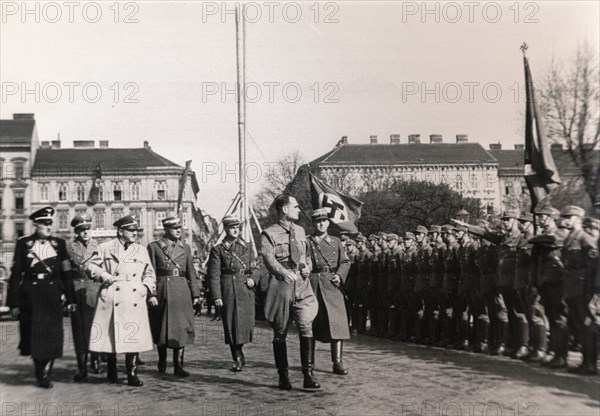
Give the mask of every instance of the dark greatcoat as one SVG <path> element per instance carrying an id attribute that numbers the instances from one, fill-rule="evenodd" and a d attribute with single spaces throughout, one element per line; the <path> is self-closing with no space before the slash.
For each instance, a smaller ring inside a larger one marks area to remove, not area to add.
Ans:
<path id="1" fill-rule="evenodd" d="M 208 270 L 211 291 L 215 300 L 219 299 L 223 300 L 222 317 L 226 344 L 233 345 L 244 344 L 253 341 L 253 331 L 255 323 L 255 295 L 254 288 L 249 288 L 246 284 L 246 279 L 251 278 L 254 282 L 256 288 L 260 280 L 260 270 L 254 270 L 256 259 L 251 249 L 240 237 L 233 242 L 223 241 L 212 248 L 209 259 Z"/>
<path id="2" fill-rule="evenodd" d="M 318 313 L 313 323 L 313 334 L 315 339 L 322 342 L 331 342 L 332 340 L 349 339 L 350 337 L 346 307 L 343 293 L 331 283 L 331 279 L 336 273 L 341 279 L 341 286 L 344 286 L 350 267 L 350 261 L 340 239 L 333 236 L 326 235 L 318 240 L 316 236 L 310 236 L 308 246 L 313 266 L 313 270 L 309 277 L 311 285 L 319 303 Z M 323 266 L 329 266 L 332 272 L 319 272 Z"/>
<path id="3" fill-rule="evenodd" d="M 40 239 L 35 235 L 21 237 L 17 242 L 14 255 L 14 259 L 7 296 L 7 307 L 20 307 L 20 342 L 18 347 L 22 356 L 30 355 L 35 359 L 50 359 L 62 357 L 63 349 L 63 304 L 60 296 L 65 295 L 67 304 L 73 303 L 73 291 L 70 264 L 65 240 L 51 236 L 46 240 Z M 46 266 L 41 263 L 40 258 Z"/>
<path id="4" fill-rule="evenodd" d="M 76 307 L 76 311 L 71 312 L 71 320 L 74 346 L 77 354 L 82 354 L 88 352 L 90 338 L 95 310 L 97 303 L 97 299 L 101 284 L 91 279 L 87 270 L 89 263 L 94 257 L 98 255 L 99 247 L 98 242 L 91 238 L 85 245 L 81 240 L 76 238 L 67 244 L 67 248 L 71 264 Z"/>
<path id="5" fill-rule="evenodd" d="M 153 342 L 159 346 L 166 346 L 170 348 L 180 348 L 188 344 L 193 344 L 195 336 L 194 327 L 194 310 L 192 304 L 194 298 L 199 298 L 200 293 L 192 260 L 191 248 L 180 240 L 175 242 L 164 237 L 159 240 L 153 242 L 148 245 L 148 250 L 150 261 L 156 272 L 158 306 L 149 308 L 150 325 L 152 332 Z"/>

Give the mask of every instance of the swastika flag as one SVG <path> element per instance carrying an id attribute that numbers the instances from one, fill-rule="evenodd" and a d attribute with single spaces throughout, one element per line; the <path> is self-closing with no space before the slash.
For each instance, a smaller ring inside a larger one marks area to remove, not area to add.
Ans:
<path id="1" fill-rule="evenodd" d="M 344 194 L 323 182 L 310 173 L 310 184 L 313 209 L 323 208 L 327 210 L 330 221 L 332 225 L 338 228 L 341 233 L 359 233 L 356 224 L 361 214 L 361 210 L 363 203 L 354 198 Z"/>

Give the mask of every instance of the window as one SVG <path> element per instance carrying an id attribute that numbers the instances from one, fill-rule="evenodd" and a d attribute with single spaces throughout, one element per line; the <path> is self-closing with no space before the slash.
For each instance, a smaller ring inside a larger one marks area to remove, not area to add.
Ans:
<path id="1" fill-rule="evenodd" d="M 510 195 L 510 188 L 509 186 L 505 186 L 505 195 Z"/>
<path id="2" fill-rule="evenodd" d="M 98 201 L 104 201 L 104 189 L 102 185 L 101 184 L 98 188 Z"/>
<path id="3" fill-rule="evenodd" d="M 62 211 L 64 212 L 60 212 L 58 216 L 58 227 L 60 231 L 64 231 L 68 229 L 68 216 L 67 212 L 66 212 Z"/>
<path id="4" fill-rule="evenodd" d="M 24 230 L 24 223 L 20 222 L 16 222 L 15 225 L 15 234 L 17 239 L 23 236 L 25 231 Z"/>
<path id="5" fill-rule="evenodd" d="M 122 209 L 116 209 L 112 211 L 112 220 L 113 224 L 115 222 L 124 216 L 123 211 Z"/>
<path id="6" fill-rule="evenodd" d="M 167 213 L 164 211 L 157 211 L 156 214 L 156 224 L 155 228 L 160 229 L 162 229 L 163 228 L 162 221 L 163 220 L 167 217 Z"/>
<path id="7" fill-rule="evenodd" d="M 132 182 L 131 187 L 131 199 L 134 200 L 139 200 L 140 198 L 140 193 L 141 183 L 139 182 Z"/>
<path id="8" fill-rule="evenodd" d="M 187 217 L 187 213 L 183 213 L 182 216 L 182 224 L 183 228 L 186 228 L 187 230 L 188 226 Z"/>
<path id="9" fill-rule="evenodd" d="M 527 194 L 528 192 L 528 191 L 527 187 L 523 187 L 522 185 L 521 190 L 521 194 Z"/>
<path id="10" fill-rule="evenodd" d="M 166 188 L 166 182 L 164 181 L 159 181 L 155 184 L 157 191 L 157 199 L 160 200 L 165 200 L 167 199 Z"/>
<path id="11" fill-rule="evenodd" d="M 115 201 L 119 201 L 123 200 L 122 187 L 123 186 L 119 183 L 114 183 L 113 186 L 113 200 Z"/>
<path id="12" fill-rule="evenodd" d="M 25 166 L 25 162 L 21 161 L 14 162 L 15 179 L 17 180 L 21 180 L 24 178 Z"/>
<path id="13" fill-rule="evenodd" d="M 15 210 L 17 214 L 22 213 L 23 213 L 24 207 L 24 193 L 21 191 L 17 191 L 14 193 L 15 197 Z"/>
<path id="14" fill-rule="evenodd" d="M 47 184 L 41 184 L 40 187 L 40 197 L 41 201 L 48 201 L 49 199 L 49 185 Z"/>
<path id="15" fill-rule="evenodd" d="M 76 201 L 81 202 L 85 202 L 86 200 L 85 184 L 83 183 L 77 183 L 76 186 Z"/>
<path id="16" fill-rule="evenodd" d="M 458 192 L 462 192 L 463 190 L 463 180 L 461 176 L 457 176 L 456 181 L 456 189 Z"/>
<path id="17" fill-rule="evenodd" d="M 94 213 L 94 218 L 95 228 L 98 229 L 104 229 L 105 227 L 105 214 L 104 210 L 96 210 Z"/>
<path id="18" fill-rule="evenodd" d="M 61 201 L 66 201 L 67 199 L 67 184 L 63 183 L 62 183 L 58 185 L 58 200 Z"/>

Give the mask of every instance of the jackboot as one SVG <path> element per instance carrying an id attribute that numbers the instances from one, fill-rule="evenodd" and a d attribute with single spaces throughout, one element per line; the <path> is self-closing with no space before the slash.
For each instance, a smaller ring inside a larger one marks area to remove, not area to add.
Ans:
<path id="1" fill-rule="evenodd" d="M 442 327 L 442 333 L 441 338 L 439 342 L 434 345 L 438 347 L 444 348 L 448 347 L 452 343 L 451 336 L 452 331 L 451 326 L 451 318 L 447 316 L 443 316 L 441 321 Z"/>
<path id="2" fill-rule="evenodd" d="M 300 336 L 300 350 L 302 371 L 304 376 L 304 388 L 315 389 L 320 388 L 320 384 L 314 380 L 313 376 L 314 362 L 315 341 L 313 337 L 304 337 Z"/>
<path id="3" fill-rule="evenodd" d="M 78 370 L 78 372 L 74 375 L 73 380 L 75 382 L 81 382 L 86 380 L 87 378 L 87 361 L 88 355 L 87 353 L 83 353 L 81 354 L 76 354 Z"/>
<path id="4" fill-rule="evenodd" d="M 53 363 L 54 359 L 34 359 L 35 370 L 36 376 L 38 382 L 37 386 L 44 388 L 52 388 L 53 384 L 50 380 L 50 376 L 51 370 Z"/>
<path id="5" fill-rule="evenodd" d="M 523 359 L 529 355 L 529 327 L 528 322 L 524 322 L 518 321 L 517 344 L 517 348 L 511 358 L 518 359 Z"/>
<path id="6" fill-rule="evenodd" d="M 399 335 L 398 339 L 402 342 L 406 342 L 409 341 L 408 321 L 407 312 L 403 310 L 400 314 L 400 328 Z"/>
<path id="7" fill-rule="evenodd" d="M 506 345 L 508 333 L 508 322 L 499 321 L 496 326 L 497 334 L 496 332 L 497 347 L 489 353 L 490 355 L 499 356 L 504 354 L 505 352 Z"/>
<path id="8" fill-rule="evenodd" d="M 398 318 L 398 314 L 396 310 L 397 309 L 391 309 L 390 312 L 390 326 L 389 337 L 390 339 L 394 339 L 399 335 Z"/>
<path id="9" fill-rule="evenodd" d="M 174 374 L 174 375 L 182 377 L 187 377 L 191 374 L 183 369 L 184 363 L 184 355 L 185 347 L 175 348 L 173 350 Z"/>
<path id="10" fill-rule="evenodd" d="M 473 351 L 477 353 L 487 353 L 489 348 L 488 344 L 489 322 L 483 319 L 478 319 L 475 324 L 475 343 Z"/>
<path id="11" fill-rule="evenodd" d="M 241 362 L 242 366 L 245 366 L 246 362 L 245 357 L 243 350 L 243 345 L 245 344 L 237 344 L 238 350 L 241 358 Z"/>
<path id="12" fill-rule="evenodd" d="M 470 324 L 468 320 L 461 320 L 458 325 L 458 333 L 459 337 L 454 347 L 455 349 L 460 350 L 468 350 L 469 344 L 468 337 Z"/>
<path id="13" fill-rule="evenodd" d="M 279 377 L 278 388 L 284 390 L 291 390 L 292 386 L 289 380 L 288 366 L 287 351 L 287 345 L 285 341 L 281 342 L 273 342 L 273 349 L 276 367 L 277 368 Z"/>
<path id="14" fill-rule="evenodd" d="M 582 348 L 583 360 L 580 366 L 575 368 L 571 368 L 567 371 L 583 375 L 597 375 L 597 335 L 593 327 L 585 327 L 583 331 Z"/>
<path id="15" fill-rule="evenodd" d="M 118 382 L 117 361 L 116 354 L 114 353 L 107 353 L 106 355 L 107 369 L 107 379 L 111 382 L 116 383 Z"/>
<path id="16" fill-rule="evenodd" d="M 167 363 L 167 346 L 157 346 L 158 356 L 158 362 L 157 366 L 158 372 L 163 373 L 167 372 L 166 371 Z"/>
<path id="17" fill-rule="evenodd" d="M 342 357 L 343 345 L 343 340 L 335 340 L 331 342 L 331 356 L 333 364 L 333 373 L 339 375 L 347 375 L 348 372 L 343 365 Z"/>
<path id="18" fill-rule="evenodd" d="M 137 373 L 137 353 L 126 353 L 125 356 L 126 371 L 127 375 L 128 385 L 138 387 L 143 386 L 143 382 L 138 378 Z"/>
<path id="19" fill-rule="evenodd" d="M 439 328 L 439 319 L 434 318 L 430 318 L 428 327 L 429 331 L 429 336 L 427 341 L 427 345 L 435 345 L 439 340 L 438 334 Z"/>
<path id="20" fill-rule="evenodd" d="M 555 348 L 555 353 L 554 358 L 546 365 L 550 368 L 557 369 L 566 367 L 567 363 L 566 359 L 568 352 L 568 330 L 564 328 L 555 328 L 556 334 L 554 338 Z"/>
<path id="21" fill-rule="evenodd" d="M 241 349 L 239 345 L 234 344 L 230 344 L 230 349 L 232 357 L 232 358 L 234 362 L 233 366 L 231 367 L 231 371 L 238 372 L 242 371 L 242 366 L 243 366 L 242 362 Z"/>
<path id="22" fill-rule="evenodd" d="M 416 317 L 415 318 L 415 324 L 414 329 L 415 335 L 413 341 L 417 344 L 422 344 L 424 341 L 422 334 L 423 322 L 423 318 L 418 316 Z"/>
<path id="23" fill-rule="evenodd" d="M 100 353 L 94 352 L 90 352 L 89 357 L 90 355 L 90 365 L 91 369 L 94 374 L 100 374 L 101 372 L 101 368 Z"/>
<path id="24" fill-rule="evenodd" d="M 539 362 L 545 359 L 546 354 L 547 344 L 547 340 L 546 329 L 544 325 L 534 325 L 532 333 L 532 345 L 533 349 L 529 354 L 524 360 L 527 362 Z"/>

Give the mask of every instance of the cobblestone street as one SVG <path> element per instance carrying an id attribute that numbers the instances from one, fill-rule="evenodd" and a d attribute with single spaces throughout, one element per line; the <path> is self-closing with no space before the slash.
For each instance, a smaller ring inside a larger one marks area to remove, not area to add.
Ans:
<path id="1" fill-rule="evenodd" d="M 281 391 L 276 388 L 277 374 L 273 363 L 270 331 L 265 323 L 257 323 L 255 342 L 246 346 L 247 365 L 242 373 L 231 373 L 229 348 L 223 343 L 221 323 L 211 321 L 205 316 L 196 319 L 196 344 L 186 349 L 186 368 L 193 374 L 188 378 L 173 378 L 170 357 L 167 373 L 161 374 L 156 371 L 157 352 L 144 352 L 141 357 L 147 362 L 138 372 L 145 385 L 137 389 L 126 385 L 123 356 L 119 357 L 120 385 L 107 384 L 104 375 L 90 375 L 86 384 L 73 384 L 70 380 L 77 369 L 70 334 L 69 320 L 65 320 L 66 335 L 64 357 L 56 361 L 53 372 L 54 388 L 47 391 L 34 386 L 33 366 L 30 358 L 19 356 L 16 348 L 18 341 L 18 323 L 10 321 L 1 322 L 1 389 L 2 415 L 201 415 L 483 415 L 598 415 L 600 411 L 600 378 L 570 375 L 565 371 L 550 371 L 538 365 L 531 365 L 509 359 L 418 346 L 364 336 L 356 337 L 345 345 L 345 362 L 351 373 L 345 377 L 332 375 L 329 350 L 325 344 L 317 344 L 316 361 L 317 366 L 316 377 L 323 387 L 314 393 L 302 389 L 302 377 L 299 364 L 299 345 L 295 332 L 291 334 L 288 344 L 293 391 Z M 580 358 L 571 353 L 571 360 Z"/>

